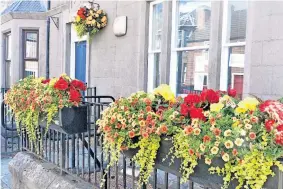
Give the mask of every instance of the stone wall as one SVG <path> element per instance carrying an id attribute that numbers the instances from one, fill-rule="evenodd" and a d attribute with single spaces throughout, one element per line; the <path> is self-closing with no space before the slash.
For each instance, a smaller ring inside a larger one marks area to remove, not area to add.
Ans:
<path id="1" fill-rule="evenodd" d="M 54 165 L 37 160 L 34 156 L 25 152 L 20 152 L 9 162 L 9 169 L 11 173 L 12 177 L 12 189 L 71 189 L 92 189 L 95 187 L 85 182 L 76 177 L 76 178 L 69 175 L 60 176 L 60 172 L 56 169 Z"/>
<path id="2" fill-rule="evenodd" d="M 265 99 L 269 98 L 276 99 L 283 96 L 283 49 L 282 51 L 283 43 L 283 2 L 281 1 L 260 1 L 250 1 L 249 4 L 247 26 L 245 61 L 244 94 L 253 94 Z"/>

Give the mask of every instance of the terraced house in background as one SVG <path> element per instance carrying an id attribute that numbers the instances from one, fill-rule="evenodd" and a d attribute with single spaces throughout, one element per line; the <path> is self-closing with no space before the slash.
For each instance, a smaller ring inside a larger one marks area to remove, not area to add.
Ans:
<path id="1" fill-rule="evenodd" d="M 8 87 L 13 83 L 27 75 L 46 76 L 47 71 L 51 78 L 64 72 L 85 82 L 90 86 L 97 86 L 99 94 L 111 94 L 115 96 L 125 96 L 137 90 L 143 90 L 150 91 L 161 83 L 168 83 L 177 95 L 181 95 L 193 90 L 201 90 L 205 88 L 212 88 L 224 90 L 235 88 L 241 95 L 252 94 L 265 98 L 276 98 L 283 95 L 283 65 L 281 48 L 283 44 L 283 2 L 277 1 L 194 1 L 180 0 L 164 1 L 160 0 L 152 1 L 95 1 L 108 15 L 108 26 L 90 41 L 85 38 L 78 38 L 72 25 L 73 20 L 79 7 L 91 5 L 86 1 L 50 1 L 50 8 L 47 1 L 38 1 L 11 1 L 1 15 L 1 52 L 2 56 L 1 65 L 1 87 Z M 127 16 L 126 35 L 118 37 L 113 33 L 114 22 L 116 18 L 122 16 Z M 50 29 L 49 31 L 46 20 L 50 20 Z M 49 32 L 50 38 L 46 39 Z"/>

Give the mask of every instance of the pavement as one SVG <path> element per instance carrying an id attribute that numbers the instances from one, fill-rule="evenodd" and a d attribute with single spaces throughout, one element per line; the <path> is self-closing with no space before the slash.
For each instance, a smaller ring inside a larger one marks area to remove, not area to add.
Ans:
<path id="1" fill-rule="evenodd" d="M 5 151 L 4 148 L 5 140 L 1 135 L 1 169 L 1 189 L 11 189 L 11 175 L 9 171 L 8 166 L 9 163 L 13 157 L 14 154 L 10 153 L 9 154 L 4 152 Z"/>

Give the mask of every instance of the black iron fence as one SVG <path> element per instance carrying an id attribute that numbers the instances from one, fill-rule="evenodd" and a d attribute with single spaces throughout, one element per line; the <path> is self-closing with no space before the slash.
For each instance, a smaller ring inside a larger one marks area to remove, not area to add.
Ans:
<path id="1" fill-rule="evenodd" d="M 61 174 L 69 174 L 82 179 L 92 184 L 97 188 L 101 187 L 101 180 L 104 179 L 105 181 L 102 188 L 109 189 L 123 189 L 130 189 L 138 188 L 138 184 L 139 168 L 132 160 L 123 155 L 115 166 L 107 169 L 106 168 L 111 156 L 107 153 L 103 152 L 103 136 L 98 133 L 96 122 L 96 120 L 100 118 L 102 111 L 110 105 L 115 99 L 110 96 L 96 96 L 96 88 L 88 89 L 84 98 L 84 103 L 87 108 L 87 130 L 88 131 L 76 134 L 69 134 L 52 125 L 47 130 L 45 125 L 40 125 L 38 130 L 36 143 L 29 141 L 27 134 L 24 130 L 19 133 L 13 133 L 16 138 L 11 138 L 13 143 L 15 139 L 17 146 L 17 150 L 29 151 L 41 159 L 51 163 L 57 166 Z M 181 185 L 180 178 L 165 171 L 155 168 L 151 175 L 149 184 L 142 186 L 142 188 L 166 189 L 195 188 L 204 188 L 202 187 L 195 187 L 195 183 L 189 182 Z M 4 110 L 0 117 L 7 117 L 8 106 L 7 108 L 3 103 Z M 12 128 L 16 131 L 13 117 L 11 117 Z M 4 125 L 9 122 L 4 118 Z M 16 150 L 13 147 L 11 151 Z M 5 127 L 5 132 L 7 131 L 6 126 Z"/>

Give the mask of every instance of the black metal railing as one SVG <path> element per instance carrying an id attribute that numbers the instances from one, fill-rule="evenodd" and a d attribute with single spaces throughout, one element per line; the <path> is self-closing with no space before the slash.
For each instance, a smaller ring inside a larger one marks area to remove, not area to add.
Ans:
<path id="1" fill-rule="evenodd" d="M 37 134 L 36 142 L 31 142 L 28 137 L 26 131 L 21 131 L 17 141 L 19 149 L 33 153 L 34 155 L 43 160 L 51 163 L 57 166 L 60 171 L 60 174 L 68 174 L 86 181 L 92 184 L 98 189 L 100 186 L 102 177 L 105 181 L 103 188 L 106 189 L 127 188 L 131 189 L 138 188 L 138 181 L 139 169 L 135 163 L 130 159 L 123 155 L 121 157 L 116 165 L 105 170 L 110 159 L 110 154 L 103 152 L 103 136 L 98 132 L 96 122 L 100 118 L 102 111 L 109 106 L 109 104 L 116 100 L 110 96 L 96 96 L 96 88 L 87 90 L 83 103 L 87 106 L 87 132 L 84 132 L 76 134 L 68 134 L 51 126 L 47 130 L 44 125 L 40 125 Z M 193 189 L 195 185 L 194 183 L 190 182 L 181 185 L 180 178 L 165 171 L 155 168 L 151 175 L 149 184 L 142 186 L 142 188 L 150 188 L 173 189 L 188 188 Z M 2 116 L 7 114 L 1 114 Z"/>
<path id="2" fill-rule="evenodd" d="M 17 131 L 16 123 L 11 110 L 8 105 L 7 105 L 2 101 L 4 101 L 4 97 L 7 92 L 10 88 L 1 88 L 0 93 L 0 100 L 1 106 L 0 110 L 1 128 L 1 153 L 2 155 L 9 154 L 17 152 L 21 149 L 21 144 L 19 136 L 19 134 Z M 88 87 L 84 95 L 89 96 L 96 96 L 97 91 L 95 87 Z"/>

